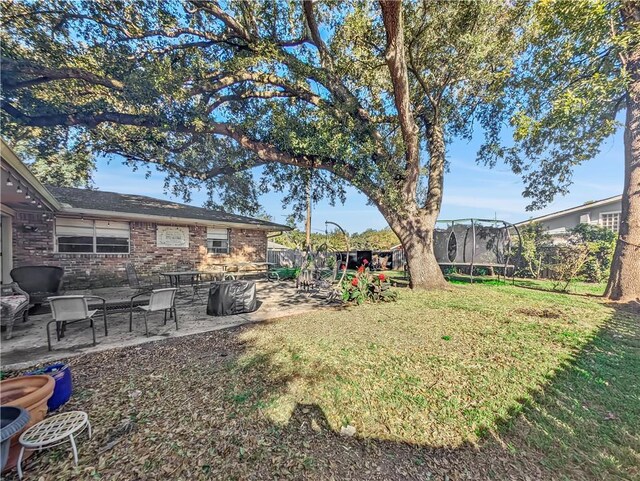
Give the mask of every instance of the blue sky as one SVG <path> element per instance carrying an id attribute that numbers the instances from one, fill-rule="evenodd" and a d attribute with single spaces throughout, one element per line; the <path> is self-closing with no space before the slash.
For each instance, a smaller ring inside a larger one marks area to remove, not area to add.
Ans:
<path id="1" fill-rule="evenodd" d="M 448 149 L 450 171 L 445 178 L 443 206 L 440 219 L 450 219 L 471 217 L 484 218 L 495 218 L 515 222 L 558 210 L 582 204 L 587 201 L 600 199 L 621 194 L 623 182 L 623 138 L 621 129 L 602 146 L 600 154 L 595 158 L 575 168 L 573 184 L 568 195 L 556 198 L 554 202 L 543 210 L 531 212 L 524 210 L 529 201 L 522 197 L 523 185 L 520 178 L 502 164 L 491 170 L 474 162 L 477 144 L 460 141 L 452 143 Z M 135 171 L 115 160 L 100 159 L 94 177 L 95 186 L 100 190 L 127 193 L 133 193 L 182 202 L 182 200 L 164 193 L 164 176 L 152 170 L 151 178 L 145 178 L 144 170 Z M 331 207 L 326 201 L 314 206 L 312 218 L 312 229 L 324 232 L 324 220 L 336 221 L 351 233 L 360 232 L 368 228 L 384 228 L 387 224 L 376 208 L 368 205 L 365 196 L 350 187 L 345 205 Z M 280 194 L 268 194 L 261 197 L 261 201 L 266 211 L 278 222 L 284 223 L 291 210 L 282 207 Z M 205 192 L 193 192 L 191 204 L 200 205 L 205 201 Z"/>

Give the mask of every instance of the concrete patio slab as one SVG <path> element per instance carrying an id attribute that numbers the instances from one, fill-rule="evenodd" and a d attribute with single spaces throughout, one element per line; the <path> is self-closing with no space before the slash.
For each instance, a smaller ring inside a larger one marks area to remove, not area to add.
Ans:
<path id="1" fill-rule="evenodd" d="M 192 301 L 192 292 L 187 287 L 177 298 L 179 329 L 175 329 L 175 323 L 170 319 L 164 326 L 162 313 L 154 313 L 149 316 L 149 337 L 145 336 L 143 315 L 141 311 L 134 312 L 133 331 L 129 333 L 129 311 L 107 312 L 108 336 L 104 336 L 104 325 L 101 311 L 95 314 L 97 346 L 92 345 L 91 329 L 88 321 L 68 325 L 64 338 L 57 342 L 55 335 L 55 326 L 51 325 L 52 351 L 47 349 L 46 323 L 52 319 L 50 313 L 31 315 L 26 323 L 15 323 L 12 340 L 2 340 L 1 363 L 3 370 L 21 369 L 37 364 L 114 348 L 142 344 L 170 337 L 180 337 L 298 314 L 321 308 L 334 308 L 321 293 L 310 293 L 297 290 L 291 281 L 272 282 L 256 281 L 259 307 L 255 312 L 239 315 L 216 317 L 206 315 L 206 292 L 202 290 L 202 300 L 197 297 Z M 136 291 L 125 287 L 66 292 L 66 294 L 76 294 L 97 295 L 108 300 L 128 300 Z"/>

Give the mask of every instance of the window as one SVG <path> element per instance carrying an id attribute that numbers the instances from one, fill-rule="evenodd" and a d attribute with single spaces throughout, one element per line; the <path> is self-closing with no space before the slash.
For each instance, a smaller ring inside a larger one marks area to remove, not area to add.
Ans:
<path id="1" fill-rule="evenodd" d="M 210 226 L 207 230 L 207 250 L 209 254 L 228 254 L 230 245 L 229 237 L 229 233 L 228 229 L 210 228 Z"/>
<path id="2" fill-rule="evenodd" d="M 72 218 L 56 218 L 56 238 L 57 252 L 64 253 L 129 253 L 130 225 L 126 222 L 76 219 Z"/>
<path id="3" fill-rule="evenodd" d="M 616 233 L 620 232 L 619 231 L 620 219 L 620 212 L 616 212 L 612 213 L 604 213 L 600 215 L 601 226 L 609 229 Z"/>

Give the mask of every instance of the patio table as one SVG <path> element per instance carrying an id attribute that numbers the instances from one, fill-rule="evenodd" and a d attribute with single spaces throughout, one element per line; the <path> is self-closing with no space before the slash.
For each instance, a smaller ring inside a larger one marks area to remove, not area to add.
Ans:
<path id="1" fill-rule="evenodd" d="M 162 272 L 159 274 L 168 279 L 171 287 L 175 287 L 180 289 L 182 283 L 181 280 L 182 277 L 186 277 L 190 278 L 190 283 L 192 286 L 196 279 L 200 278 L 203 273 L 202 271 L 176 271 Z"/>
<path id="2" fill-rule="evenodd" d="M 268 262 L 235 262 L 231 263 L 211 264 L 222 268 L 222 280 L 229 279 L 235 280 L 239 276 L 245 274 L 268 274 L 270 265 L 271 266 L 275 264 Z M 235 268 L 235 270 L 231 269 Z"/>

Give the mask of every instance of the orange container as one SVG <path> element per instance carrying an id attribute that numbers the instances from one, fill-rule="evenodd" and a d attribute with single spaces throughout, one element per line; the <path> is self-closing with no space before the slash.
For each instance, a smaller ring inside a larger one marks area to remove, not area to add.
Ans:
<path id="1" fill-rule="evenodd" d="M 11 439 L 9 457 L 3 473 L 15 467 L 20 448 L 18 442 L 18 440 L 23 431 L 44 419 L 47 413 L 47 401 L 52 396 L 55 385 L 55 381 L 52 377 L 45 375 L 35 375 L 33 376 L 24 376 L 5 380 L 0 382 L 0 405 L 5 406 L 14 406 L 26 409 L 30 415 L 30 420 L 23 430 L 16 434 Z M 24 457 L 25 460 L 34 452 L 26 451 Z"/>

